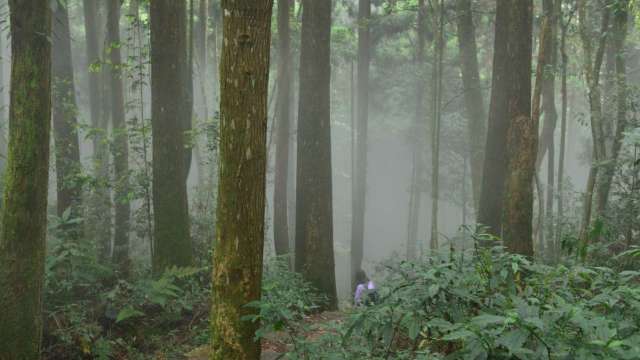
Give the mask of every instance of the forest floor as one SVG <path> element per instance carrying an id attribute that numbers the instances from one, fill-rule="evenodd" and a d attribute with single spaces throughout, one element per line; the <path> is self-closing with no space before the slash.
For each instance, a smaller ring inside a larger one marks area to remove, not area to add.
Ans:
<path id="1" fill-rule="evenodd" d="M 341 322 L 344 318 L 344 314 L 340 312 L 325 312 L 323 313 L 311 315 L 304 320 L 310 330 L 305 335 L 307 339 L 312 340 L 331 330 L 332 324 Z M 290 350 L 292 345 L 285 331 L 271 333 L 266 335 L 262 341 L 262 360 L 273 360 L 280 359 L 283 354 Z M 209 349 L 207 345 L 196 349 L 185 355 L 188 360 L 209 360 Z"/>

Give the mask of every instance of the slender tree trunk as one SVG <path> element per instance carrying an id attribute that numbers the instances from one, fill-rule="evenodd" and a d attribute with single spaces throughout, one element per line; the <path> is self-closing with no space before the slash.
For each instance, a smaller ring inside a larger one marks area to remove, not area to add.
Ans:
<path id="1" fill-rule="evenodd" d="M 289 146 L 290 128 L 291 76 L 290 21 L 291 0 L 278 0 L 278 22 L 279 44 L 278 81 L 278 101 L 276 141 L 276 154 L 274 196 L 274 237 L 276 254 L 281 255 L 289 253 L 288 201 Z"/>
<path id="2" fill-rule="evenodd" d="M 477 210 L 480 199 L 484 153 L 484 143 L 486 130 L 485 121 L 486 114 L 480 80 L 475 29 L 472 11 L 471 0 L 456 0 L 456 12 L 460 58 L 466 112 L 468 120 L 469 149 L 471 164 L 471 172 L 474 206 Z"/>
<path id="3" fill-rule="evenodd" d="M 627 125 L 627 103 L 628 99 L 627 90 L 625 51 L 625 42 L 627 34 L 627 29 L 629 0 L 620 0 L 617 4 L 614 14 L 613 34 L 612 43 L 614 60 L 615 104 L 616 108 L 615 121 L 615 132 L 611 149 L 610 157 L 601 175 L 598 191 L 597 204 L 597 212 L 602 215 L 606 210 L 617 163 Z"/>
<path id="4" fill-rule="evenodd" d="M 125 119 L 124 94 L 122 71 L 122 63 L 120 47 L 120 11 L 121 4 L 120 0 L 110 0 L 108 16 L 108 37 L 111 48 L 109 52 L 110 62 L 111 101 L 112 125 L 114 137 L 112 150 L 115 174 L 115 215 L 114 262 L 125 277 L 129 270 L 129 238 L 131 213 L 129 199 L 129 168 L 128 133 Z"/>
<path id="5" fill-rule="evenodd" d="M 432 94 L 433 98 L 432 109 L 433 113 L 431 130 L 432 160 L 432 187 L 431 191 L 432 199 L 431 226 L 430 248 L 432 252 L 438 249 L 439 245 L 438 214 L 439 216 L 439 190 L 440 168 L 440 136 L 442 101 L 443 85 L 442 76 L 443 78 L 444 38 L 444 1 L 440 0 L 437 6 L 438 15 L 437 20 L 433 24 L 437 27 L 433 30 L 437 37 L 434 43 L 434 59 L 433 74 L 432 78 L 433 86 Z"/>
<path id="6" fill-rule="evenodd" d="M 588 237 L 591 221 L 592 208 L 594 191 L 598 176 L 598 164 L 602 159 L 606 152 L 604 147 L 604 143 L 602 129 L 602 102 L 600 90 L 600 76 L 608 35 L 610 16 L 610 11 L 606 6 L 603 10 L 601 26 L 598 46 L 594 56 L 592 39 L 594 38 L 593 33 L 589 28 L 589 10 L 586 0 L 578 0 L 579 31 L 583 46 L 584 72 L 588 89 L 588 95 L 593 145 L 593 163 L 590 170 L 584 198 L 584 203 L 583 216 L 580 234 L 581 241 L 585 244 L 588 242 Z"/>
<path id="7" fill-rule="evenodd" d="M 356 157 L 356 170 L 352 180 L 356 183 L 354 187 L 355 192 L 352 196 L 351 257 L 351 275 L 352 285 L 355 285 L 355 273 L 361 269 L 364 253 L 364 238 L 366 203 L 368 139 L 369 95 L 369 83 L 371 42 L 370 35 L 371 0 L 359 0 L 358 25 L 358 52 L 357 75 Z"/>
<path id="8" fill-rule="evenodd" d="M 509 127 L 507 135 L 507 171 L 505 179 L 505 185 L 502 230 L 504 243 L 508 251 L 527 256 L 533 256 L 532 220 L 533 212 L 533 183 L 536 162 L 539 115 L 532 115 L 531 94 L 532 42 L 533 0 L 512 0 L 507 13 L 509 26 L 508 27 L 506 62 L 508 76 L 510 79 L 507 96 Z M 544 39 L 540 50 L 544 49 Z"/>
<path id="9" fill-rule="evenodd" d="M 333 244 L 332 183 L 331 154 L 330 103 L 330 79 L 331 75 L 330 52 L 331 26 L 331 0 L 303 0 L 303 10 L 301 43 L 299 113 L 297 151 L 296 224 L 296 247 L 295 270 L 303 274 L 305 279 L 328 298 L 327 309 L 337 309 L 337 303 Z"/>
<path id="10" fill-rule="evenodd" d="M 150 12 L 151 26 L 151 68 L 153 160 L 154 253 L 152 262 L 154 274 L 158 275 L 171 266 L 188 266 L 192 264 L 193 255 L 190 234 L 186 182 L 186 168 L 184 152 L 184 106 L 187 96 L 186 72 L 188 72 L 186 38 L 186 6 L 184 2 L 168 0 L 153 0 L 151 4 Z"/>
<path id="11" fill-rule="evenodd" d="M 267 132 L 267 102 L 272 0 L 222 0 L 222 7 L 225 14 L 223 21 L 223 42 L 220 73 L 221 83 L 220 174 L 218 192 L 217 227 L 218 231 L 214 251 L 212 322 L 212 360 L 260 360 L 260 342 L 255 340 L 255 334 L 261 324 L 257 322 L 247 321 L 242 317 L 256 314 L 259 310 L 245 305 L 260 299 L 263 256 L 267 154 L 266 142 Z"/>
<path id="12" fill-rule="evenodd" d="M 425 86 L 424 69 L 426 34 L 426 9 L 424 0 L 419 0 L 418 5 L 417 32 L 417 39 L 415 61 L 417 70 L 416 83 L 416 96 L 415 113 L 412 134 L 410 134 L 412 142 L 412 175 L 410 187 L 409 219 L 408 226 L 407 249 L 407 259 L 416 259 L 417 251 L 420 211 L 421 205 L 422 191 L 420 183 L 424 176 L 423 161 L 424 143 L 420 134 L 424 133 L 425 123 L 424 108 Z"/>
<path id="13" fill-rule="evenodd" d="M 565 160 L 566 144 L 567 126 L 568 104 L 567 78 L 568 76 L 568 58 L 566 48 L 567 29 L 569 24 L 570 18 L 566 24 L 561 16 L 560 20 L 561 31 L 560 44 L 561 68 L 561 102 L 562 100 L 561 119 L 560 152 L 559 156 L 558 175 L 557 179 L 558 183 L 557 206 L 557 214 L 559 221 L 556 234 L 554 246 L 552 253 L 557 254 L 563 236 L 564 218 L 564 182 Z M 563 0 L 556 0 L 561 6 Z M 557 15 L 562 16 L 562 12 L 558 10 Z"/>
<path id="14" fill-rule="evenodd" d="M 185 183 L 187 182 L 192 164 L 193 153 L 193 149 L 191 132 L 193 128 L 194 89 L 193 73 L 194 71 L 194 19 L 195 13 L 194 0 L 188 0 L 187 28 L 185 34 L 185 41 L 187 41 L 187 47 L 186 58 L 187 68 L 184 74 L 185 78 L 184 97 L 184 101 L 181 105 L 181 112 L 180 117 L 183 124 L 182 135 L 184 138 L 184 171 Z"/>
<path id="15" fill-rule="evenodd" d="M 504 190 L 507 171 L 507 133 L 509 126 L 508 91 L 511 80 L 509 69 L 510 64 L 507 63 L 507 43 L 508 39 L 510 8 L 513 4 L 513 0 L 497 0 L 495 30 L 492 84 L 487 136 L 486 141 L 481 193 L 477 217 L 477 222 L 487 227 L 488 232 L 500 237 L 502 233 L 502 219 Z"/>
<path id="16" fill-rule="evenodd" d="M 0 237 L 0 306 L 0 353 L 3 359 L 12 360 L 39 359 L 43 324 L 42 305 L 44 274 L 49 158 L 49 148 L 51 113 L 51 13 L 49 0 L 9 0 L 12 59 L 10 107 L 9 151 Z"/>
<path id="17" fill-rule="evenodd" d="M 52 41 L 53 52 L 52 57 L 53 87 L 53 121 L 55 144 L 55 157 L 57 181 L 57 215 L 61 217 L 68 215 L 70 219 L 82 218 L 81 201 L 82 189 L 79 177 L 81 169 L 78 133 L 77 108 L 75 96 L 75 84 L 73 71 L 68 11 L 66 6 L 57 5 L 54 14 Z M 82 224 L 72 224 L 66 230 L 70 240 L 77 240 L 82 234 Z"/>

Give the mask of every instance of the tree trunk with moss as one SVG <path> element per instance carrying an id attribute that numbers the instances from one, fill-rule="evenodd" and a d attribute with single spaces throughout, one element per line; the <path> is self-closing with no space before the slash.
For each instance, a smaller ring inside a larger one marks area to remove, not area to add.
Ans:
<path id="1" fill-rule="evenodd" d="M 531 95 L 532 42 L 533 16 L 533 0 L 511 0 L 506 13 L 508 23 L 507 32 L 506 72 L 509 79 L 506 101 L 508 119 L 509 123 L 507 142 L 507 171 L 505 180 L 505 186 L 502 229 L 504 245 L 510 252 L 533 257 L 532 219 L 533 213 L 533 183 L 535 171 L 537 150 L 538 126 L 537 117 L 532 116 Z"/>
<path id="2" fill-rule="evenodd" d="M 108 43 L 112 46 L 109 53 L 110 58 L 111 106 L 112 110 L 113 146 L 112 150 L 115 174 L 115 226 L 113 259 L 115 264 L 124 275 L 128 274 L 129 262 L 129 237 L 131 212 L 129 198 L 129 166 L 128 135 L 125 117 L 124 94 L 122 71 L 122 63 L 120 47 L 120 11 L 121 4 L 120 0 L 109 0 L 109 7 L 107 28 L 108 32 Z"/>
<path id="3" fill-rule="evenodd" d="M 220 70 L 221 82 L 220 172 L 218 189 L 217 234 L 214 249 L 212 319 L 212 345 L 211 360 L 258 360 L 260 356 L 260 342 L 254 339 L 260 323 L 244 320 L 244 316 L 256 315 L 258 310 L 245 305 L 260 299 L 263 256 L 267 151 L 266 147 L 267 127 L 267 101 L 268 89 L 272 0 L 223 0 L 223 44 Z"/>
<path id="4" fill-rule="evenodd" d="M 150 7 L 151 35 L 151 67 L 153 174 L 154 251 L 152 262 L 154 274 L 158 275 L 173 266 L 188 266 L 192 264 L 193 254 L 190 234 L 185 171 L 184 140 L 183 132 L 184 116 L 183 107 L 187 97 L 186 90 L 187 53 L 186 40 L 186 3 L 181 1 L 163 0 L 153 0 Z"/>
<path id="5" fill-rule="evenodd" d="M 296 229 L 296 245 L 295 268 L 308 281 L 328 298 L 327 309 L 337 309 L 333 239 L 331 145 L 330 110 L 330 79 L 331 75 L 330 52 L 331 26 L 331 0 L 303 0 L 300 72 L 298 143 L 297 148 Z"/>
<path id="6" fill-rule="evenodd" d="M 456 0 L 456 13 L 460 62 L 463 83 L 465 106 L 468 124 L 469 147 L 474 207 L 478 208 L 480 198 L 484 155 L 484 142 L 486 130 L 485 121 L 485 108 L 480 79 L 477 47 L 471 0 Z"/>
<path id="7" fill-rule="evenodd" d="M 55 158 L 57 181 L 57 216 L 62 217 L 66 214 L 71 219 L 82 218 L 81 203 L 82 188 L 79 178 L 81 171 L 80 155 L 78 133 L 77 108 L 75 96 L 75 84 L 73 71 L 68 12 L 67 7 L 60 4 L 55 7 L 52 39 L 53 107 L 52 111 L 55 143 Z M 70 240 L 77 240 L 82 232 L 82 224 L 70 224 L 65 230 Z"/>
<path id="8" fill-rule="evenodd" d="M 43 325 L 42 304 L 44 272 L 49 159 L 51 108 L 51 17 L 50 2 L 45 0 L 9 0 L 12 57 L 9 149 L 0 238 L 0 329 L 0 357 L 4 360 L 39 359 Z"/>
<path id="9" fill-rule="evenodd" d="M 290 13 L 291 9 L 291 0 L 278 0 L 278 34 L 279 42 L 278 77 L 278 88 L 276 136 L 277 140 L 276 149 L 274 190 L 274 241 L 276 254 L 281 255 L 289 253 L 288 199 L 289 154 L 291 91 L 291 70 L 292 66 L 291 55 Z"/>

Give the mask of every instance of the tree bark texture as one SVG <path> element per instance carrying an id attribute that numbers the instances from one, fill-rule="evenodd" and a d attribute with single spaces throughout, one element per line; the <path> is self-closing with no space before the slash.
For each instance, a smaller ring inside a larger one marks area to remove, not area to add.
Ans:
<path id="1" fill-rule="evenodd" d="M 212 360 L 258 360 L 260 356 L 260 342 L 253 337 L 261 324 L 244 320 L 243 316 L 256 314 L 259 310 L 245 306 L 250 302 L 259 300 L 261 296 L 261 286 L 264 234 L 267 151 L 266 147 L 267 127 L 267 102 L 272 0 L 223 0 L 223 42 L 220 71 L 221 87 L 220 170 L 218 193 L 217 232 L 214 254 L 212 319 Z"/>
<path id="2" fill-rule="evenodd" d="M 10 120 L 9 149 L 2 217 L 2 229 L 0 233 L 0 290 L 0 353 L 3 360 L 39 359 L 43 325 L 42 312 L 46 228 L 51 110 L 51 15 L 50 2 L 45 0 L 9 0 L 12 59 L 10 102 Z"/>
<path id="3" fill-rule="evenodd" d="M 331 75 L 330 52 L 331 24 L 331 0 L 303 0 L 300 76 L 300 91 L 298 124 L 296 194 L 296 245 L 295 268 L 308 281 L 328 298 L 327 309 L 336 309 L 337 305 L 333 243 L 333 225 L 330 112 L 330 79 Z"/>

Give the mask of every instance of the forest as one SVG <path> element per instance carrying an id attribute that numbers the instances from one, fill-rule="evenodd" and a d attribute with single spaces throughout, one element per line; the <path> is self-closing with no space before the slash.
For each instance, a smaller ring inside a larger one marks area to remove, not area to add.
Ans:
<path id="1" fill-rule="evenodd" d="M 635 0 L 0 0 L 0 360 L 279 360 L 439 360 L 531 359 L 542 360 L 640 359 L 640 2 Z"/>

